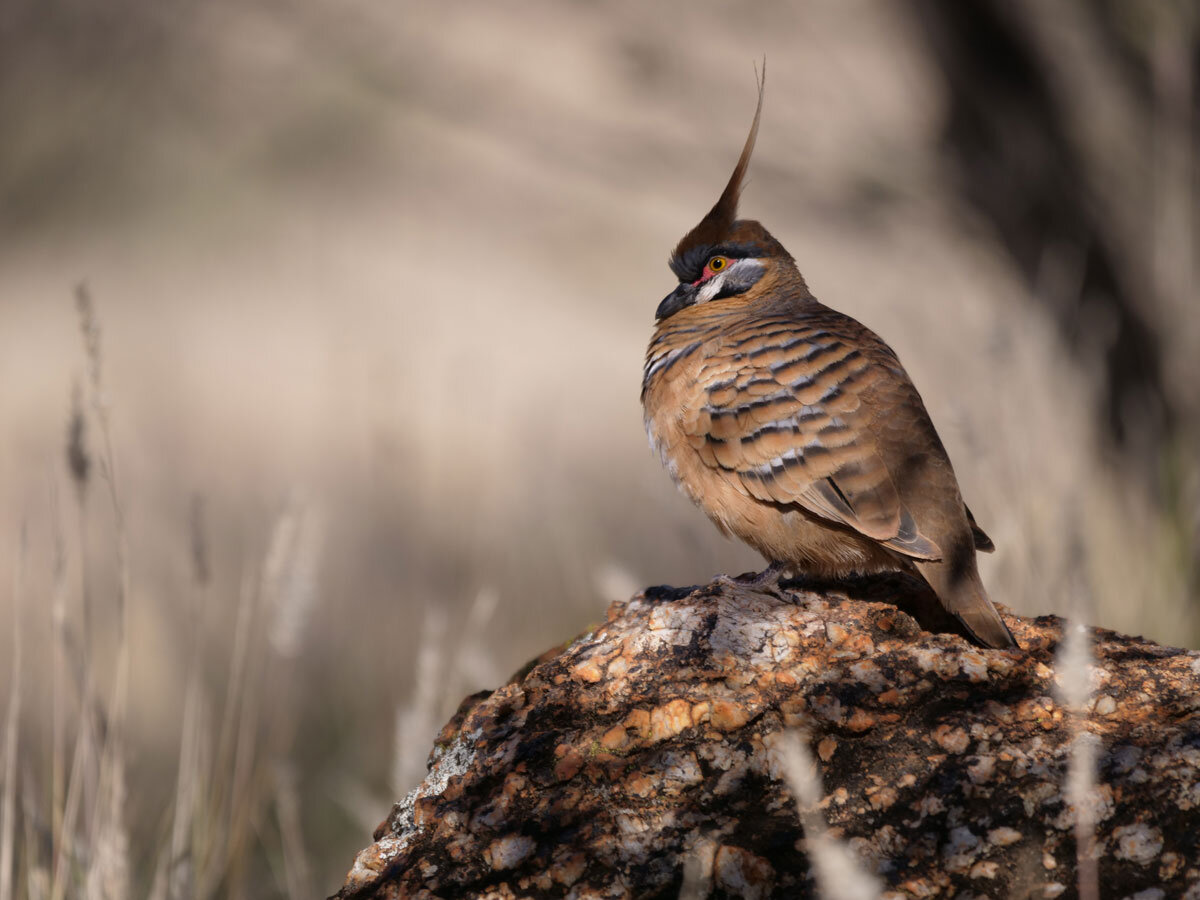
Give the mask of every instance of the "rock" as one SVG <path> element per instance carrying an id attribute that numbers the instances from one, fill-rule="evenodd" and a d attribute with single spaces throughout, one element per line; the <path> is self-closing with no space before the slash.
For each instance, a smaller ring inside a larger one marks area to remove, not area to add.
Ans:
<path id="1" fill-rule="evenodd" d="M 1075 818 L 1063 795 L 1073 720 L 1055 699 L 1054 651 L 1063 629 L 1058 618 L 1009 619 L 1022 651 L 982 651 L 953 635 L 923 633 L 909 615 L 875 597 L 900 597 L 895 581 L 876 579 L 849 586 L 761 593 L 723 579 L 696 590 L 651 589 L 609 609 L 607 623 L 542 657 L 501 688 L 469 697 L 437 739 L 426 780 L 395 808 L 354 864 L 338 897 L 677 897 L 687 874 L 690 896 L 793 897 L 814 895 L 805 835 L 783 777 L 780 743 L 787 729 L 801 729 L 818 763 L 828 833 L 852 849 L 884 886 L 884 897 L 1047 897 L 1076 895 Z M 1099 783 L 1093 799 L 1100 883 L 1105 896 L 1200 896 L 1200 656 L 1097 629 L 1092 712 L 1084 726 L 1096 736 Z"/>

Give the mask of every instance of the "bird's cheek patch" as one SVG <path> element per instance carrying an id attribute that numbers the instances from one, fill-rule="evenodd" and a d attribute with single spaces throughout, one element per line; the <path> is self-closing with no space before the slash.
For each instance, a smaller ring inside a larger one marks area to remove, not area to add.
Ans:
<path id="1" fill-rule="evenodd" d="M 703 285 L 698 292 L 696 298 L 696 303 L 702 303 L 711 300 L 718 295 L 724 284 L 726 276 L 724 272 L 715 276 L 710 275 L 707 281 L 703 281 Z"/>

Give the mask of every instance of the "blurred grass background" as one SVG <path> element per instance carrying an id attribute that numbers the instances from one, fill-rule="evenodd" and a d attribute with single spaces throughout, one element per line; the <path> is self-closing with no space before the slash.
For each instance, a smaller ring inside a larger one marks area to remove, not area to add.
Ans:
<path id="1" fill-rule="evenodd" d="M 417 780 L 432 736 L 464 693 L 494 684 L 529 658 L 602 617 L 606 603 L 648 583 L 691 583 L 760 566 L 754 553 L 725 541 L 674 489 L 646 448 L 637 396 L 654 307 L 673 285 L 664 258 L 724 185 L 753 112 L 752 62 L 766 54 L 769 69 L 763 128 L 742 210 L 779 236 L 822 301 L 861 319 L 893 343 L 927 401 L 972 508 L 999 548 L 983 568 L 992 597 L 1025 615 L 1063 610 L 1068 580 L 1086 577 L 1096 624 L 1197 647 L 1199 321 L 1196 292 L 1197 14 L 1189 2 L 940 3 L 867 0 L 742 5 L 531 0 L 514 6 L 340 3 L 16 0 L 0 11 L 0 509 L 0 646 L 20 651 L 0 673 L 6 712 L 0 900 L 8 896 L 309 896 L 332 891 L 390 803 Z M 66 465 L 71 422 L 91 465 L 82 481 Z M 92 355 L 80 335 L 79 283 L 91 321 Z"/>

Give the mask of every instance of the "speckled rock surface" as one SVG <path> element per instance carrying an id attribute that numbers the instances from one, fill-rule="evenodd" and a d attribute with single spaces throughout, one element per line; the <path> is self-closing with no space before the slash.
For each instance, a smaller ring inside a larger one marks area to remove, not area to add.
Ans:
<path id="1" fill-rule="evenodd" d="M 427 779 L 395 808 L 354 862 L 339 897 L 677 897 L 686 860 L 709 897 L 803 897 L 813 893 L 802 827 L 782 778 L 778 744 L 787 728 L 806 729 L 824 786 L 823 813 L 829 825 L 882 879 L 888 897 L 1067 897 L 1075 895 L 1074 816 L 1062 797 L 1071 729 L 1055 694 L 1054 651 L 1061 635 L 1061 619 L 1009 620 L 1024 651 L 982 651 L 951 635 L 930 635 L 896 607 L 828 590 L 764 594 L 722 580 L 700 589 L 648 591 L 610 609 L 606 624 L 545 656 L 497 691 L 469 697 L 436 742 Z M 1098 737 L 1099 785 L 1095 798 L 1101 896 L 1200 897 L 1200 657 L 1135 638 L 1097 630 L 1093 699 L 1086 727 Z"/>

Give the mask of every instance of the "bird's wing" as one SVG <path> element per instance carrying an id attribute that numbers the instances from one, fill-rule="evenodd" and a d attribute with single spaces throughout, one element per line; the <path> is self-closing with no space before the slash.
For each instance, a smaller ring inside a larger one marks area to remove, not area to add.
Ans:
<path id="1" fill-rule="evenodd" d="M 686 412 L 681 423 L 690 443 L 707 465 L 734 474 L 747 493 L 763 502 L 798 505 L 810 513 L 847 526 L 913 559 L 934 560 L 942 556 L 938 545 L 922 533 L 904 503 L 872 434 L 879 411 L 862 402 L 864 394 L 883 381 L 907 378 L 890 352 L 881 360 L 879 350 L 818 325 L 798 326 L 795 321 L 763 319 L 726 336 L 699 370 L 697 402 Z"/>

